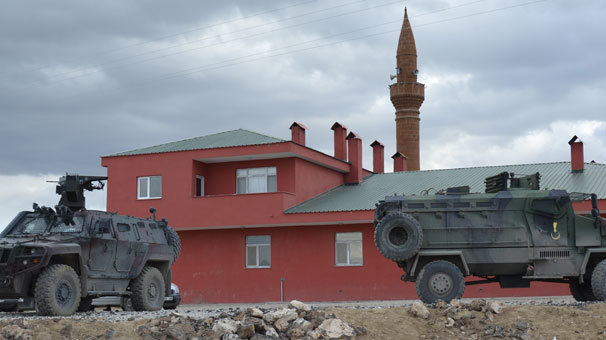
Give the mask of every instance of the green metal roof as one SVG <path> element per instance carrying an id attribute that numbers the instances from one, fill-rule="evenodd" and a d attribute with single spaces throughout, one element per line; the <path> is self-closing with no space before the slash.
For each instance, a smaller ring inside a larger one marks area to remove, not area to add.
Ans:
<path id="1" fill-rule="evenodd" d="M 196 150 L 243 146 L 269 144 L 285 142 L 284 140 L 242 129 L 238 129 L 229 131 L 177 141 L 133 150 L 109 155 L 104 157 L 125 156 L 171 152 Z"/>
<path id="2" fill-rule="evenodd" d="M 395 194 L 419 195 L 424 191 L 432 188 L 438 190 L 450 187 L 469 185 L 472 192 L 485 192 L 484 178 L 506 171 L 515 173 L 517 177 L 532 174 L 539 172 L 541 176 L 540 189 L 563 189 L 569 192 L 590 193 L 596 193 L 600 199 L 606 199 L 606 164 L 586 163 L 583 173 L 572 173 L 569 162 L 495 166 L 449 169 L 416 171 L 380 174 L 374 174 L 367 177 L 359 184 L 348 184 L 342 185 L 293 207 L 286 210 L 285 213 L 303 213 L 349 211 L 362 210 L 374 210 L 375 204 L 386 196 Z M 429 193 L 435 192 L 431 189 Z"/>

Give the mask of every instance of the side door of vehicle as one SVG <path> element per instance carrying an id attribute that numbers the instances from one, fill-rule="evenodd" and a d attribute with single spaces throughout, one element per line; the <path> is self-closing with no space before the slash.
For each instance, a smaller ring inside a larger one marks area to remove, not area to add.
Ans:
<path id="1" fill-rule="evenodd" d="M 89 252 L 88 266 L 91 271 L 102 271 L 110 273 L 114 271 L 112 265 L 115 262 L 117 242 L 111 219 L 102 218 L 93 222 L 93 230 Z"/>
<path id="2" fill-rule="evenodd" d="M 116 223 L 117 229 L 118 241 L 117 254 L 114 265 L 115 268 L 118 273 L 127 274 L 131 269 L 138 255 L 141 244 L 141 236 L 137 224 L 122 222 Z"/>
<path id="3" fill-rule="evenodd" d="M 568 245 L 568 231 L 569 217 L 564 208 L 559 202 L 557 197 L 534 197 L 527 199 L 527 205 L 526 210 L 534 245 L 535 246 L 543 247 L 564 246 Z"/>

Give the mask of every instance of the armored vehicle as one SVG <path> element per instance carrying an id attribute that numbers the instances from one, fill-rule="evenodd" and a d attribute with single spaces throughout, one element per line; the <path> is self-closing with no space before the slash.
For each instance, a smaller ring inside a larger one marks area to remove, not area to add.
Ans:
<path id="1" fill-rule="evenodd" d="M 102 189 L 106 177 L 67 175 L 59 179 L 56 189 L 61 198 L 55 209 L 34 204 L 33 211 L 20 212 L 0 234 L 0 310 L 7 311 L 34 309 L 41 315 L 69 316 L 77 311 L 92 311 L 92 299 L 104 296 L 129 296 L 135 311 L 162 309 L 166 295 L 170 294 L 171 282 L 171 267 L 180 253 L 180 240 L 177 233 L 169 227 L 165 219 L 156 220 L 155 209 L 149 209 L 154 218 L 143 219 L 106 212 L 85 209 L 84 190 Z"/>
<path id="2" fill-rule="evenodd" d="M 517 178 L 506 172 L 486 179 L 486 193 L 470 193 L 469 187 L 450 188 L 432 195 L 408 196 L 389 196 L 378 203 L 375 212 L 375 245 L 383 256 L 393 261 L 404 270 L 403 281 L 416 282 L 416 293 L 423 302 L 432 303 L 440 299 L 448 302 L 463 295 L 465 285 L 498 282 L 503 287 L 529 287 L 530 281 L 537 280 L 568 283 L 573 296 L 579 301 L 606 300 L 606 221 L 600 217 L 596 195 L 591 195 L 593 209 L 590 216 L 574 215 L 571 195 L 562 190 L 539 190 L 540 174 L 536 174 Z M 577 195 L 581 201 L 590 195 Z M 478 279 L 465 281 L 467 275 Z"/>

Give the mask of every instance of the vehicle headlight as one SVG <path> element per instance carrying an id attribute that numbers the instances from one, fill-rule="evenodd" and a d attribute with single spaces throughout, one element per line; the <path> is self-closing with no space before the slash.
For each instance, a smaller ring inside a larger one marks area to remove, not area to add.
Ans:
<path id="1" fill-rule="evenodd" d="M 179 289 L 177 285 L 173 283 L 171 283 L 171 292 L 174 294 L 179 294 Z"/>
<path id="2" fill-rule="evenodd" d="M 38 247 L 25 247 L 21 248 L 17 256 L 34 256 L 43 255 L 45 251 L 44 248 Z"/>

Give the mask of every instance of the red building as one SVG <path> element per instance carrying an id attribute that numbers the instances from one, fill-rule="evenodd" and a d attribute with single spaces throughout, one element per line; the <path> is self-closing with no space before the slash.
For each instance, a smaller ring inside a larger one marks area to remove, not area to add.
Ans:
<path id="1" fill-rule="evenodd" d="M 405 14 L 397 52 L 397 82 L 390 86 L 391 100 L 396 110 L 396 127 L 397 153 L 393 156 L 395 173 L 384 174 L 384 146 L 378 141 L 372 142 L 373 172 L 362 168 L 362 139 L 339 123 L 334 123 L 334 155 L 328 155 L 305 146 L 305 126 L 293 122 L 291 140 L 283 140 L 244 130 L 235 130 L 131 151 L 103 157 L 102 162 L 108 173 L 107 210 L 145 218 L 150 206 L 154 206 L 180 234 L 183 245 L 182 253 L 173 270 L 173 279 L 180 287 L 184 302 L 253 302 L 297 299 L 306 301 L 337 300 L 372 300 L 416 298 L 414 284 L 400 282 L 401 271 L 396 265 L 382 257 L 374 246 L 372 223 L 375 203 L 392 193 L 416 195 L 431 188 L 439 189 L 469 184 L 473 192 L 483 192 L 484 178 L 505 171 L 521 174 L 542 173 L 542 187 L 577 192 L 593 192 L 599 195 L 601 211 L 606 211 L 606 164 L 584 163 L 582 143 L 571 141 L 572 162 L 551 163 L 423 171 L 405 171 L 419 169 L 419 109 L 424 99 L 424 85 L 417 82 L 417 54 L 411 27 Z M 545 295 L 568 294 L 568 286 L 538 282 L 529 289 L 501 289 L 496 285 L 468 286 L 464 296 Z M 590 203 L 575 204 L 578 212 L 589 212 Z"/>
<path id="2" fill-rule="evenodd" d="M 401 270 L 380 255 L 374 246 L 372 226 L 374 203 L 392 193 L 419 194 L 425 189 L 469 185 L 474 193 L 483 191 L 483 178 L 505 171 L 523 174 L 541 172 L 543 187 L 565 189 L 571 192 L 595 192 L 599 197 L 600 210 L 606 211 L 606 165 L 582 162 L 582 143 L 573 143 L 573 168 L 571 162 L 383 173 L 383 145 L 373 142 L 374 172 L 362 169 L 362 139 L 338 123 L 334 123 L 334 155 L 327 155 L 305 146 L 305 127 L 295 122 L 291 127 L 293 140 L 283 140 L 244 130 L 235 130 L 131 151 L 103 157 L 102 164 L 108 170 L 107 210 L 135 216 L 145 217 L 150 206 L 157 207 L 160 216 L 167 217 L 171 226 L 178 230 L 183 243 L 183 251 L 174 268 L 173 279 L 180 286 L 185 302 L 253 302 L 298 299 L 308 301 L 343 300 L 396 299 L 416 298 L 414 284 L 400 282 Z M 549 295 L 568 294 L 568 286 L 534 282 L 532 289 L 501 289 L 496 285 L 468 286 L 464 296 Z M 574 206 L 580 212 L 589 211 L 588 202 Z M 395 156 L 394 163 L 402 165 L 404 158 Z"/>

